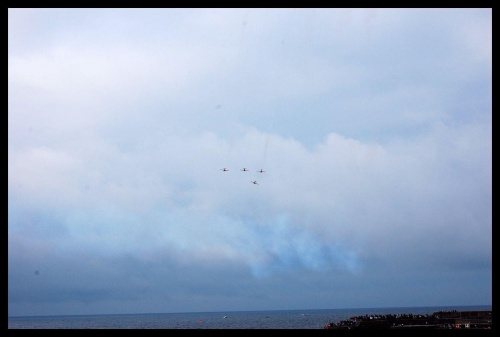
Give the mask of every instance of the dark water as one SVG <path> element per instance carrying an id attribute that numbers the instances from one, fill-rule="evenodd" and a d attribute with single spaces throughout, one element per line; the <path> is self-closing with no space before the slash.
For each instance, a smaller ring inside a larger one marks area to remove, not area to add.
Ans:
<path id="1" fill-rule="evenodd" d="M 259 311 L 218 312 L 146 314 L 108 315 L 49 316 L 29 317 L 8 317 L 8 329 L 321 329 L 330 322 L 337 322 L 353 316 L 369 314 L 431 314 L 436 311 L 445 310 L 492 310 L 491 306 L 444 306 L 440 307 L 387 308 L 339 309 L 301 310 Z"/>

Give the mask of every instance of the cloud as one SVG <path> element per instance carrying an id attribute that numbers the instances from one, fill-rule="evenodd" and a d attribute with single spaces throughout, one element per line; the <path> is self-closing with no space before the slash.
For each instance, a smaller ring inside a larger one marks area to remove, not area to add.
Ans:
<path id="1" fill-rule="evenodd" d="M 351 283 L 365 288 L 364 277 L 381 287 L 386 273 L 400 286 L 425 271 L 426 296 L 432 298 L 432 278 L 447 280 L 466 270 L 479 275 L 491 274 L 492 167 L 490 10 L 256 10 L 123 10 L 9 10 L 9 152 L 8 156 L 9 216 L 9 285 L 16 284 L 8 293 L 11 300 L 47 301 L 55 288 L 64 289 L 56 302 L 85 299 L 110 311 L 121 301 L 142 301 L 125 294 L 147 288 L 152 308 L 163 308 L 154 293 L 167 301 L 193 303 L 205 291 L 220 295 L 214 303 L 230 302 L 237 307 L 262 307 L 271 290 L 294 293 L 310 282 L 320 290 L 332 283 L 344 290 Z M 65 276 L 58 281 L 52 275 L 34 296 L 22 278 L 39 270 L 39 282 L 45 274 L 43 263 Z M 243 283 L 250 293 L 231 286 L 226 292 L 215 284 Z M 275 289 L 291 275 L 298 279 L 286 289 Z M 167 291 L 155 284 L 168 276 L 172 290 Z M 214 276 L 213 282 L 197 275 L 196 269 Z M 120 279 L 124 282 L 113 292 L 110 285 Z M 304 294 L 296 303 L 312 301 Z M 45 40 L 28 48 L 30 40 Z M 321 298 L 333 299 L 323 289 Z M 71 266 L 82 266 L 71 275 Z M 106 264 L 117 267 L 106 272 Z"/>
<path id="2" fill-rule="evenodd" d="M 219 171 L 229 144 L 210 133 L 194 139 L 170 139 L 175 146 L 151 148 L 146 156 L 141 149 L 124 153 L 110 146 L 100 154 L 83 151 L 69 154 L 45 149 L 34 149 L 27 153 L 11 152 L 9 179 L 10 191 L 18 201 L 23 194 L 25 200 L 63 213 L 67 228 L 76 242 L 67 244 L 120 253 L 142 251 L 142 239 L 149 243 L 148 248 L 166 246 L 195 258 L 207 256 L 241 260 L 247 264 L 284 268 L 292 264 L 317 269 L 317 265 L 336 265 L 336 251 L 357 265 L 360 254 L 378 255 L 376 246 L 382 244 L 387 252 L 412 255 L 415 247 L 425 244 L 429 236 L 447 238 L 452 232 L 458 241 L 448 243 L 455 254 L 470 236 L 464 232 L 460 235 L 457 231 L 473 223 L 478 231 L 489 231 L 488 205 L 481 205 L 475 200 L 489 198 L 488 187 L 491 182 L 490 167 L 484 160 L 490 154 L 491 144 L 479 134 L 492 131 L 479 127 L 456 130 L 438 126 L 433 133 L 412 142 L 384 147 L 375 143 L 367 144 L 332 133 L 311 152 L 293 140 L 287 140 L 271 135 L 264 174 L 257 173 L 256 165 L 248 175 L 238 170 L 248 163 L 263 162 L 265 134 L 253 129 L 246 134 L 248 152 L 242 144 L 235 144 L 230 158 L 238 166 L 232 166 L 229 172 Z M 248 182 L 257 176 L 262 184 L 255 188 Z M 61 211 L 65 207 L 70 207 L 70 211 Z M 471 255 L 472 250 L 461 253 Z"/>

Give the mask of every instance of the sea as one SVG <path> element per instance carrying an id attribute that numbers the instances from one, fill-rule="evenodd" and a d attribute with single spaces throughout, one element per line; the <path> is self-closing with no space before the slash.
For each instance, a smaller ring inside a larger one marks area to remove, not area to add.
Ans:
<path id="1" fill-rule="evenodd" d="M 8 317 L 8 329 L 14 329 L 322 329 L 330 322 L 338 322 L 354 316 L 383 314 L 431 314 L 441 310 L 446 311 L 455 310 L 459 311 L 472 310 L 492 310 L 492 305 L 481 305 L 479 306 L 446 306 L 422 307 L 372 308 L 340 309 L 294 310 L 246 311 L 208 312 L 164 313 L 130 314 L 82 315 L 42 316 L 14 317 Z"/>

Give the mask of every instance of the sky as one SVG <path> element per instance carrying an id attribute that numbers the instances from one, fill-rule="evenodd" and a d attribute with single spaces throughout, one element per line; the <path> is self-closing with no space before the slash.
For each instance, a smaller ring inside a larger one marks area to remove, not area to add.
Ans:
<path id="1" fill-rule="evenodd" d="M 484 305 L 492 304 L 492 9 L 242 9 L 12 9 L 8 9 L 8 315 L 114 314 L 222 311 Z"/>

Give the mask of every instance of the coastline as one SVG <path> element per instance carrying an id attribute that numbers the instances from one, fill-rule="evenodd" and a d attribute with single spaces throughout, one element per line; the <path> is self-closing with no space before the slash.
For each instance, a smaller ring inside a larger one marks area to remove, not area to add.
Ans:
<path id="1" fill-rule="evenodd" d="M 367 314 L 360 316 L 353 316 L 346 320 L 342 320 L 336 323 L 329 322 L 323 329 L 419 329 L 492 329 L 492 310 L 473 310 L 463 311 L 451 310 L 449 311 L 438 311 L 431 314 L 385 314 Z"/>

